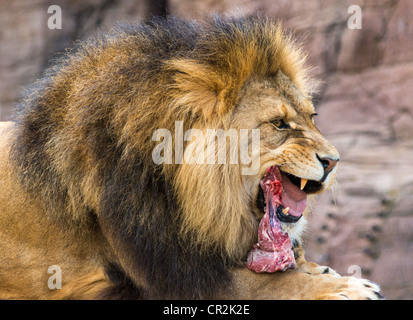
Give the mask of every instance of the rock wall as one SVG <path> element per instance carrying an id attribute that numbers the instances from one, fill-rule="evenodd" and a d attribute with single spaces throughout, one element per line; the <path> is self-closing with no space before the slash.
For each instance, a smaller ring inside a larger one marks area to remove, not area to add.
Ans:
<path id="1" fill-rule="evenodd" d="M 6 120 L 11 117 L 19 94 L 24 86 L 33 82 L 53 60 L 57 58 L 69 47 L 73 46 L 75 41 L 86 38 L 99 28 L 109 28 L 118 21 L 131 22 L 148 17 L 152 14 L 162 14 L 162 4 L 164 0 L 67 0 L 0 0 L 0 120 Z M 54 14 L 46 12 L 51 5 L 58 5 L 62 12 L 62 29 L 48 29 L 48 20 Z"/>
<path id="2" fill-rule="evenodd" d="M 0 119 L 5 120 L 10 117 L 22 86 L 33 81 L 52 59 L 78 39 L 87 36 L 99 27 L 112 25 L 116 20 L 131 21 L 155 14 L 167 13 L 195 19 L 209 12 L 246 14 L 261 11 L 274 19 L 282 19 L 286 28 L 294 32 L 309 54 L 308 63 L 315 67 L 313 74 L 319 81 L 315 102 L 319 115 L 317 119 L 319 128 L 339 149 L 341 156 L 338 181 L 330 191 L 320 196 L 311 216 L 311 224 L 307 238 L 307 257 L 319 263 L 329 265 L 341 273 L 366 277 L 381 284 L 385 297 L 392 299 L 413 299 L 413 154 L 413 24 L 409 18 L 413 15 L 413 2 L 408 0 L 356 0 L 352 1 L 302 0 L 221 0 L 177 0 L 159 1 L 113 0 L 72 1 L 18 0 L 12 1 L 0 0 Z M 62 30 L 47 29 L 47 7 L 53 4 L 61 5 L 63 15 Z M 348 29 L 349 5 L 359 5 L 362 11 L 362 29 Z"/>

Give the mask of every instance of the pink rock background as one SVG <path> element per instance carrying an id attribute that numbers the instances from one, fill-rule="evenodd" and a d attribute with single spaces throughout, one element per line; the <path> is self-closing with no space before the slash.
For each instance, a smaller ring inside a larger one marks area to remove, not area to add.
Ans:
<path id="1" fill-rule="evenodd" d="M 319 115 L 317 119 L 319 128 L 339 149 L 341 156 L 338 179 L 332 190 L 320 196 L 311 216 L 306 245 L 308 258 L 321 264 L 329 265 L 342 274 L 353 274 L 373 280 L 381 285 L 384 295 L 390 299 L 413 299 L 413 21 L 413 2 L 409 0 L 295 0 L 197 0 L 92 0 L 88 1 L 0 0 L 0 120 L 10 119 L 22 87 L 34 81 L 48 64 L 75 41 L 86 37 L 100 27 L 110 27 L 116 21 L 131 21 L 165 13 L 190 18 L 196 18 L 211 12 L 225 13 L 240 12 L 244 14 L 260 11 L 274 19 L 283 19 L 285 28 L 295 32 L 309 54 L 308 63 L 315 68 L 312 73 L 319 81 L 315 102 Z M 47 8 L 51 5 L 60 5 L 63 14 L 62 29 L 47 29 Z M 359 5 L 362 11 L 362 29 L 350 30 L 346 23 L 352 14 L 347 12 L 349 5 Z"/>

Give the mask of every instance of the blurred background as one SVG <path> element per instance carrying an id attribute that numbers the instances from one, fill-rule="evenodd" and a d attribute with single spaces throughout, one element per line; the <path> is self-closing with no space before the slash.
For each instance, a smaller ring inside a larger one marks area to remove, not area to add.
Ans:
<path id="1" fill-rule="evenodd" d="M 288 30 L 295 33 L 309 54 L 308 64 L 314 67 L 313 76 L 321 81 L 314 101 L 319 115 L 316 120 L 320 129 L 339 149 L 341 156 L 338 179 L 332 190 L 320 196 L 311 216 L 311 226 L 308 230 L 306 243 L 307 259 L 332 267 L 344 275 L 355 275 L 370 279 L 380 284 L 384 295 L 389 299 L 413 299 L 413 19 L 413 1 L 408 0 L 210 0 L 27 0 L 0 0 L 0 120 L 11 120 L 22 87 L 33 82 L 49 64 L 77 40 L 86 38 L 99 28 L 112 26 L 116 21 L 133 21 L 147 19 L 153 15 L 173 15 L 195 19 L 207 13 L 248 13 L 260 11 L 275 20 L 281 19 Z M 62 29 L 49 29 L 47 22 L 51 15 L 47 10 L 53 4 L 62 8 Z M 361 29 L 350 29 L 347 22 L 354 13 L 347 11 L 350 5 L 359 5 L 362 14 Z"/>

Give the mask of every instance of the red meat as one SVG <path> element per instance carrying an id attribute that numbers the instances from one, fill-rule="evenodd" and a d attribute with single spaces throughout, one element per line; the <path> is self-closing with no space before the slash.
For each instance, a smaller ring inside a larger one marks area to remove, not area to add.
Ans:
<path id="1" fill-rule="evenodd" d="M 247 264 L 247 268 L 258 273 L 267 272 L 285 271 L 286 269 L 295 267 L 295 261 L 292 249 L 292 244 L 288 234 L 281 229 L 281 224 L 276 215 L 277 208 L 281 205 L 282 187 L 280 170 L 276 167 L 270 167 L 266 172 L 265 176 L 260 183 L 262 189 L 263 189 L 266 201 L 265 213 L 259 225 L 258 234 L 258 243 L 254 244 L 253 248 L 248 255 Z"/>

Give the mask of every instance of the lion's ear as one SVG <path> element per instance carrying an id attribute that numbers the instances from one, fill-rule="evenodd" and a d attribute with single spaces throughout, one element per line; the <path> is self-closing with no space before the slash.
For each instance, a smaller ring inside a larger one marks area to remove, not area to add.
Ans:
<path id="1" fill-rule="evenodd" d="M 186 112 L 193 113 L 202 116 L 208 121 L 215 115 L 222 117 L 232 109 L 235 103 L 235 93 L 236 89 L 232 79 L 229 77 L 224 77 L 225 72 L 219 74 L 212 68 L 195 61 L 186 59 L 178 59 L 169 61 L 168 68 L 172 71 L 174 75 L 172 87 L 176 90 L 175 92 L 176 96 L 174 100 L 176 106 L 180 108 L 184 108 Z"/>

